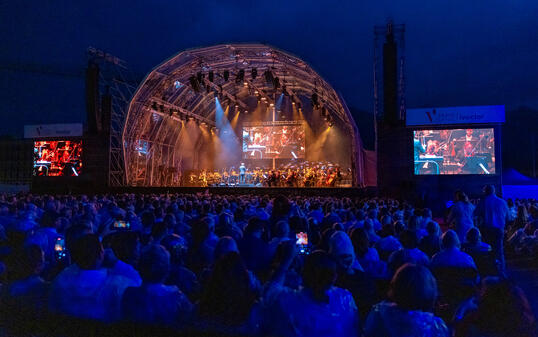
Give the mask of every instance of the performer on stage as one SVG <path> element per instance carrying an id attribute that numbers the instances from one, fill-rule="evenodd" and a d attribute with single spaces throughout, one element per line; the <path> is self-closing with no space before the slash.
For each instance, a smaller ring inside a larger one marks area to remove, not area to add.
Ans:
<path id="1" fill-rule="evenodd" d="M 243 184 L 245 183 L 246 168 L 244 163 L 241 163 L 240 168 L 239 166 L 240 179 L 240 183 Z"/>

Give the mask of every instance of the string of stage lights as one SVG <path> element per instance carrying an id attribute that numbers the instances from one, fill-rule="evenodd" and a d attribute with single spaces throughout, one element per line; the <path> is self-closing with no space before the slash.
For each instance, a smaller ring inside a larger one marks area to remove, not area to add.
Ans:
<path id="1" fill-rule="evenodd" d="M 253 67 L 250 71 L 251 77 L 251 81 L 245 78 L 245 69 L 240 69 L 237 73 L 234 82 L 237 86 L 243 85 L 246 88 L 256 97 L 258 106 L 261 104 L 266 104 L 271 108 L 276 109 L 277 116 L 283 118 L 280 109 L 283 95 L 289 97 L 292 105 L 301 115 L 303 110 L 301 100 L 288 91 L 288 87 L 284 79 L 282 85 L 278 76 L 274 76 L 272 71 L 268 69 L 264 71 L 263 76 L 268 84 L 272 85 L 275 92 L 276 99 L 273 98 L 263 90 L 258 89 L 253 82 L 258 77 L 258 69 Z M 189 77 L 189 84 L 192 90 L 196 93 L 203 93 L 203 89 L 208 96 L 213 91 L 214 98 L 226 106 L 233 106 L 237 112 L 249 113 L 248 106 L 238 99 L 237 95 L 232 96 L 224 91 L 222 84 L 214 84 L 215 77 L 221 78 L 227 83 L 230 79 L 230 70 L 225 70 L 221 73 L 210 70 L 206 72 L 199 71 Z M 151 110 L 155 113 L 172 117 L 176 117 L 179 121 L 193 120 L 202 125 L 214 126 L 214 121 L 194 113 L 188 110 L 167 102 L 166 97 L 164 97 L 160 100 L 156 99 L 151 103 Z M 330 128 L 334 123 L 333 118 L 324 105 L 325 101 L 321 100 L 315 89 L 310 96 L 310 102 L 313 109 L 320 110 L 321 115 L 327 123 Z M 177 90 L 181 88 L 185 85 L 177 79 L 174 84 Z M 279 103 L 275 107 L 275 102 Z"/>

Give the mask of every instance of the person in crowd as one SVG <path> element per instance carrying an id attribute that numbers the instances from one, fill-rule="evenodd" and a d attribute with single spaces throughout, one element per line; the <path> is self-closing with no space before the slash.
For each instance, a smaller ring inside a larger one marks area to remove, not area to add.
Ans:
<path id="1" fill-rule="evenodd" d="M 170 254 L 170 271 L 165 284 L 177 286 L 180 290 L 182 292 L 190 298 L 193 298 L 195 294 L 199 289 L 198 277 L 190 270 L 186 267 L 185 262 L 187 255 L 188 248 L 186 240 L 176 234 L 171 234 L 162 240 L 162 244 Z"/>
<path id="2" fill-rule="evenodd" d="M 442 235 L 442 250 L 436 254 L 432 257 L 431 266 L 433 268 L 445 267 L 464 268 L 476 269 L 475 263 L 471 256 L 465 253 L 460 250 L 461 245 L 458 236 L 455 231 L 449 230 Z"/>
<path id="3" fill-rule="evenodd" d="M 387 274 L 387 266 L 385 262 L 380 260 L 380 258 L 376 248 L 370 246 L 370 244 L 368 236 L 363 228 L 353 228 L 350 236 L 354 249 L 357 260 L 364 270 L 366 274 L 373 278 L 385 278 Z"/>
<path id="4" fill-rule="evenodd" d="M 252 217 L 248 222 L 248 224 L 245 230 L 243 239 L 239 242 L 239 249 L 246 265 L 248 269 L 254 272 L 257 272 L 267 267 L 270 259 L 268 245 L 262 238 L 264 231 L 264 224 L 258 217 Z"/>
<path id="5" fill-rule="evenodd" d="M 133 322 L 147 324 L 156 324 L 168 326 L 177 326 L 185 323 L 190 320 L 193 307 L 187 297 L 175 286 L 165 285 L 164 282 L 170 270 L 170 253 L 161 245 L 151 244 L 143 253 L 140 259 L 140 272 L 143 282 L 141 286 L 127 288 L 124 293 L 122 298 L 121 305 L 122 318 L 128 321 Z"/>
<path id="6" fill-rule="evenodd" d="M 12 282 L 8 287 L 8 293 L 11 298 L 15 299 L 19 307 L 29 308 L 34 310 L 43 311 L 46 307 L 49 284 L 40 276 L 45 266 L 45 260 L 44 253 L 40 246 L 35 244 L 30 244 L 24 248 L 24 252 L 21 260 L 19 261 L 21 265 L 21 278 Z"/>
<path id="7" fill-rule="evenodd" d="M 389 258 L 388 262 L 388 266 L 391 273 L 395 273 L 397 269 L 406 263 L 411 263 L 426 266 L 430 265 L 430 260 L 427 255 L 418 248 L 418 241 L 416 232 L 412 230 L 406 229 L 400 235 L 400 241 L 403 247 L 403 248 L 399 250 L 392 253 Z"/>
<path id="8" fill-rule="evenodd" d="M 373 245 L 375 245 L 380 239 L 380 238 L 376 233 L 374 228 L 374 224 L 372 220 L 372 219 L 367 218 L 364 222 L 363 227 L 366 232 L 368 236 L 369 242 Z"/>
<path id="9" fill-rule="evenodd" d="M 292 336 L 358 336 L 360 332 L 360 322 L 357 308 L 350 292 L 334 286 L 334 281 L 336 277 L 336 264 L 328 254 L 322 251 L 315 251 L 306 257 L 303 272 L 303 286 L 298 291 L 273 285 L 273 290 L 268 291 L 264 297 L 264 302 L 267 308 L 267 312 L 265 316 L 264 329 L 268 335 L 287 337 Z"/>
<path id="10" fill-rule="evenodd" d="M 357 261 L 354 248 L 350 238 L 345 232 L 337 231 L 331 235 L 329 242 L 329 254 L 335 260 L 337 268 L 337 276 L 335 285 L 351 292 L 362 316 L 365 316 L 370 307 L 378 300 L 376 292 L 375 285 L 372 280 L 364 271 L 362 267 Z"/>
<path id="11" fill-rule="evenodd" d="M 251 334 L 256 333 L 259 329 L 261 322 L 258 306 L 256 304 L 257 297 L 255 289 L 252 289 L 249 273 L 239 253 L 232 251 L 222 256 L 216 261 L 210 276 L 202 292 L 198 308 L 198 312 L 200 328 L 223 333 L 236 333 Z"/>
<path id="12" fill-rule="evenodd" d="M 455 191 L 454 203 L 450 209 L 449 214 L 447 219 L 447 223 L 453 228 L 454 228 L 461 242 L 465 241 L 465 236 L 467 232 L 470 228 L 474 226 L 473 218 L 473 214 L 475 207 L 469 200 L 469 199 L 465 193 L 461 191 Z"/>
<path id="13" fill-rule="evenodd" d="M 275 224 L 273 232 L 273 237 L 269 243 L 268 248 L 268 253 L 271 258 L 273 258 L 276 252 L 278 246 L 281 242 L 290 240 L 290 230 L 288 222 L 281 220 Z"/>
<path id="14" fill-rule="evenodd" d="M 71 254 L 74 264 L 63 270 L 54 280 L 51 286 L 48 304 L 50 310 L 57 313 L 82 318 L 92 319 L 105 322 L 117 321 L 120 317 L 120 304 L 123 293 L 127 287 L 137 285 L 129 279 L 120 276 L 110 275 L 106 269 L 101 267 L 104 251 L 98 237 L 93 234 L 87 234 L 78 239 L 71 249 Z"/>
<path id="15" fill-rule="evenodd" d="M 396 272 L 392 279 L 388 296 L 389 300 L 374 305 L 365 323 L 364 332 L 366 337 L 430 336 L 447 337 L 451 335 L 443 320 L 432 313 L 437 297 L 437 286 L 435 278 L 425 266 L 411 264 L 403 264 Z"/>
<path id="16" fill-rule="evenodd" d="M 429 259 L 430 258 L 441 250 L 440 239 L 440 228 L 438 224 L 434 221 L 430 221 L 426 226 L 426 230 L 428 234 L 421 239 L 419 245 L 419 249 L 428 255 Z"/>
<path id="17" fill-rule="evenodd" d="M 140 245 L 138 233 L 131 231 L 119 231 L 109 235 L 110 247 L 112 251 L 105 266 L 109 269 L 110 274 L 122 276 L 132 280 L 136 285 L 140 285 L 142 281 L 138 271 L 134 268 L 137 266 L 140 253 Z"/>
<path id="18" fill-rule="evenodd" d="M 513 285 L 508 280 L 496 277 L 488 277 L 483 279 L 480 294 L 463 303 L 456 314 L 454 325 L 454 337 L 480 337 L 484 336 L 493 337 L 509 337 L 513 336 L 524 337 L 536 337 L 536 321 L 528 300 L 524 293 L 520 288 Z"/>
<path id="19" fill-rule="evenodd" d="M 480 230 L 483 236 L 485 242 L 491 245 L 498 261 L 499 261 L 500 266 L 502 272 L 505 266 L 504 257 L 504 246 L 503 248 L 505 226 L 508 216 L 508 207 L 506 201 L 500 198 L 495 195 L 495 187 L 492 185 L 486 185 L 484 188 L 485 197 L 481 200 L 476 209 L 475 214 L 481 219 L 481 226 Z"/>
<path id="20" fill-rule="evenodd" d="M 27 245 L 31 244 L 35 244 L 39 245 L 45 254 L 46 261 L 51 261 L 54 257 L 54 249 L 57 238 L 63 239 L 63 235 L 62 235 L 57 232 L 57 227 L 61 224 L 57 213 L 49 211 L 43 214 L 40 220 L 41 226 L 39 229 L 35 230 L 34 234 L 27 238 L 26 243 Z"/>
<path id="21" fill-rule="evenodd" d="M 396 236 L 395 223 L 388 223 L 383 226 L 382 231 L 384 236 L 380 238 L 380 240 L 376 243 L 375 247 L 380 255 L 380 259 L 387 262 L 389 258 L 392 253 L 401 249 L 402 245 Z M 399 224 L 404 225 L 400 221 Z"/>
<path id="22" fill-rule="evenodd" d="M 488 253 L 492 251 L 492 249 L 490 245 L 482 241 L 481 234 L 478 228 L 474 227 L 467 232 L 465 242 L 462 246 L 462 251 L 463 251 L 470 255 Z"/>
<path id="23" fill-rule="evenodd" d="M 206 216 L 201 219 L 193 226 L 192 237 L 192 244 L 190 258 L 191 268 L 195 273 L 202 271 L 205 267 L 210 265 L 213 261 L 214 251 L 218 238 L 214 233 L 214 221 L 212 217 Z"/>

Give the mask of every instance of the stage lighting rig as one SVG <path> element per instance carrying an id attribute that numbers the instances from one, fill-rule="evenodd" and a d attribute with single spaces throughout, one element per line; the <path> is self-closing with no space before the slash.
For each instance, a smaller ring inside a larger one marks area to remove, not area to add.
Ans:
<path id="1" fill-rule="evenodd" d="M 238 84 L 244 81 L 244 73 L 245 75 L 244 69 L 240 69 L 236 77 L 236 81 L 235 79 L 236 84 Z"/>
<path id="2" fill-rule="evenodd" d="M 265 79 L 268 84 L 273 84 L 274 78 L 273 74 L 270 70 L 266 70 L 264 73 L 264 75 Z"/>
<path id="3" fill-rule="evenodd" d="M 199 92 L 200 90 L 199 83 L 196 77 L 194 75 L 189 78 L 189 81 L 192 88 L 195 92 Z"/>
<path id="4" fill-rule="evenodd" d="M 280 86 L 280 81 L 278 77 L 274 77 L 273 81 L 273 85 L 274 89 L 278 89 Z"/>
<path id="5" fill-rule="evenodd" d="M 311 96 L 311 102 L 313 107 L 318 107 L 319 105 L 318 96 L 316 92 L 313 92 Z"/>

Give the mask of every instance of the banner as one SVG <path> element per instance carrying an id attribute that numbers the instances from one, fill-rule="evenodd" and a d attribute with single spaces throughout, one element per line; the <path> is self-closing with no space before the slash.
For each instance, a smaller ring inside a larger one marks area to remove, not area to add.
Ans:
<path id="1" fill-rule="evenodd" d="M 83 127 L 81 123 L 74 123 L 70 124 L 53 124 L 31 125 L 24 125 L 24 138 L 58 138 L 81 137 L 83 134 Z"/>
<path id="2" fill-rule="evenodd" d="M 496 105 L 494 106 L 478 106 L 456 107 L 429 108 L 407 109 L 406 114 L 406 126 L 412 126 L 440 125 L 463 124 L 476 124 L 499 123 L 505 122 L 505 110 L 504 105 Z"/>

